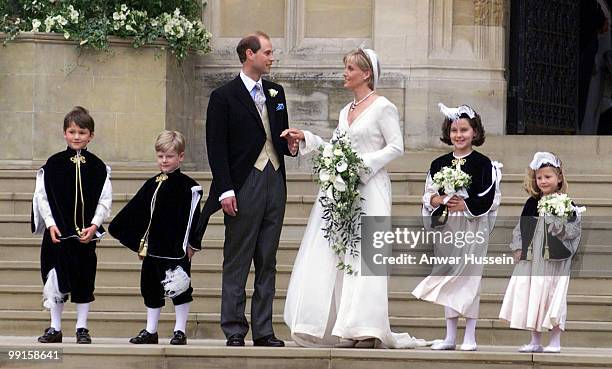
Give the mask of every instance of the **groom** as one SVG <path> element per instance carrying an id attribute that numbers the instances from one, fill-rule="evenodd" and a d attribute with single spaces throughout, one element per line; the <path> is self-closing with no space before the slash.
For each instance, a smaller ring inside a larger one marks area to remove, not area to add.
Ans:
<path id="1" fill-rule="evenodd" d="M 244 346 L 244 340 L 249 328 L 245 313 L 246 296 L 245 288 L 252 260 L 255 268 L 254 290 L 251 306 L 252 335 L 255 346 L 283 347 L 285 343 L 274 335 L 272 321 L 272 309 L 275 291 L 276 255 L 285 211 L 286 193 L 284 155 L 294 156 L 287 143 L 280 135 L 283 130 L 288 128 L 288 118 L 284 91 L 280 85 L 261 79 L 262 75 L 269 73 L 274 59 L 270 37 L 261 31 L 242 38 L 237 47 L 237 52 L 243 68 L 236 78 L 212 92 L 207 111 L 206 132 L 207 152 L 213 178 L 209 195 L 203 210 L 198 232 L 202 237 L 210 216 L 222 207 L 224 213 L 225 235 L 222 286 L 221 327 L 227 339 L 226 346 Z"/>

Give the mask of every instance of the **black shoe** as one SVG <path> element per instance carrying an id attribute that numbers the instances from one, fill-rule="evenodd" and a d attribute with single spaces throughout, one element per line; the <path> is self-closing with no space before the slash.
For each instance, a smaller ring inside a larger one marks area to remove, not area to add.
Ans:
<path id="1" fill-rule="evenodd" d="M 187 343 L 187 338 L 184 332 L 177 330 L 178 331 L 174 331 L 174 335 L 170 342 L 170 344 L 175 345 L 186 345 Z"/>
<path id="2" fill-rule="evenodd" d="M 240 334 L 233 334 L 227 339 L 226 346 L 245 346 L 244 335 Z"/>
<path id="3" fill-rule="evenodd" d="M 277 347 L 284 347 L 285 345 L 283 341 L 275 337 L 274 334 L 270 334 L 272 335 L 265 336 L 254 340 L 254 346 L 258 346 Z"/>
<path id="4" fill-rule="evenodd" d="M 45 330 L 43 335 L 39 337 L 38 338 L 38 342 L 43 343 L 61 343 L 62 341 L 62 332 L 58 331 L 51 327 L 50 327 Z"/>
<path id="5" fill-rule="evenodd" d="M 138 336 L 131 338 L 129 342 L 133 344 L 157 344 L 158 342 L 158 334 L 157 332 L 152 334 L 150 333 L 145 329 L 144 329 L 139 332 Z"/>
<path id="6" fill-rule="evenodd" d="M 78 328 L 76 332 L 76 343 L 81 344 L 91 344 L 91 338 L 89 334 L 89 330 L 85 328 Z"/>

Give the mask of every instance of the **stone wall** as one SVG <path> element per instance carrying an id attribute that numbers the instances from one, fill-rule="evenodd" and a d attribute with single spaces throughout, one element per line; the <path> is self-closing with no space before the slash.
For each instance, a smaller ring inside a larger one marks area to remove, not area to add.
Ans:
<path id="1" fill-rule="evenodd" d="M 154 167 L 155 154 L 153 144 L 158 132 L 166 128 L 183 130 L 191 137 L 202 134 L 195 131 L 194 78 L 193 63 L 187 62 L 179 67 L 169 53 L 151 47 L 135 50 L 128 43 L 117 40 L 111 41 L 111 52 L 80 52 L 73 42 L 66 42 L 61 35 L 39 33 L 33 34 L 26 33 L 0 49 L 0 167 L 37 167 L 51 154 L 65 147 L 62 128 L 64 115 L 76 104 L 88 108 L 96 123 L 94 139 L 90 149 L 115 168 Z M 189 153 L 188 162 L 198 161 L 194 153 Z"/>
<path id="2" fill-rule="evenodd" d="M 269 78 L 284 85 L 287 94 L 290 124 L 299 128 L 310 129 L 328 138 L 337 124 L 339 109 L 353 99 L 351 94 L 342 88 L 342 56 L 348 51 L 360 46 L 371 47 L 380 55 L 383 73 L 378 92 L 396 104 L 401 114 L 406 150 L 418 150 L 441 147 L 438 137 L 442 120 L 437 107 L 438 101 L 450 106 L 468 103 L 480 113 L 489 136 L 505 134 L 506 107 L 505 52 L 505 23 L 508 1 L 498 0 L 361 0 L 357 1 L 289 0 L 271 0 L 254 2 L 210 0 L 204 12 L 204 21 L 213 34 L 213 53 L 200 58 L 196 66 L 198 122 L 204 121 L 208 96 L 213 89 L 237 75 L 241 67 L 234 49 L 241 35 L 251 30 L 260 29 L 271 34 L 277 61 Z M 302 159 L 290 161 L 290 167 L 308 170 L 310 166 Z M 205 170 L 208 164 L 204 160 L 196 166 Z M 234 18 L 238 13 L 243 14 L 237 24 Z M 270 17 L 270 9 L 275 9 L 275 17 Z"/>
<path id="3" fill-rule="evenodd" d="M 438 139 L 441 120 L 436 103 L 441 101 L 450 106 L 468 103 L 481 113 L 488 135 L 505 134 L 506 87 L 505 72 L 507 0 L 231 0 L 210 0 L 205 8 L 202 20 L 214 35 L 211 55 L 191 58 L 179 66 L 167 52 L 154 48 L 132 49 L 128 43 L 115 40 L 110 53 L 79 53 L 73 43 L 64 41 L 60 35 L 26 34 L 0 50 L 0 166 L 37 166 L 50 154 L 64 146 L 60 122 L 64 115 L 73 105 L 82 105 L 90 109 L 97 123 L 96 137 L 90 148 L 116 167 L 153 167 L 153 144 L 156 133 L 165 128 L 181 130 L 188 137 L 187 162 L 189 168 L 208 170 L 205 143 L 205 113 L 211 91 L 237 75 L 241 67 L 234 49 L 242 34 L 260 28 L 271 34 L 277 61 L 269 78 L 283 84 L 287 93 L 290 124 L 329 137 L 337 123 L 338 111 L 353 98 L 342 86 L 342 55 L 359 46 L 374 48 L 380 56 L 383 74 L 378 92 L 396 104 L 400 112 L 407 151 L 442 147 Z M 309 170 L 310 166 L 301 159 L 289 161 L 292 169 Z"/>

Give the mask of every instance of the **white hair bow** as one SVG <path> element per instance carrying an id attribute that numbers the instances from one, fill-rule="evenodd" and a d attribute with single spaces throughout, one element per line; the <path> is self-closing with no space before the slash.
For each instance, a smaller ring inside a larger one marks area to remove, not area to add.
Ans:
<path id="1" fill-rule="evenodd" d="M 441 103 L 438 103 L 440 110 L 449 120 L 453 121 L 459 119 L 462 114 L 468 115 L 471 119 L 475 119 L 476 114 L 472 108 L 466 105 L 462 105 L 456 108 L 450 108 Z"/>

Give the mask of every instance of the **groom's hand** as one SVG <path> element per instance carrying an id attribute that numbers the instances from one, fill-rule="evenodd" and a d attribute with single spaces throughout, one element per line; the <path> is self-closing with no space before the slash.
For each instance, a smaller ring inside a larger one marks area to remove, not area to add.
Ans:
<path id="1" fill-rule="evenodd" d="M 299 146 L 299 142 L 304 139 L 304 134 L 301 130 L 294 128 L 290 128 L 283 131 L 280 136 L 281 138 L 285 138 L 287 142 L 288 148 L 292 155 L 294 155 L 298 152 Z"/>
<path id="2" fill-rule="evenodd" d="M 223 198 L 225 199 L 221 200 L 221 205 L 224 212 L 228 215 L 233 217 L 236 216 L 236 212 L 238 211 L 236 197 L 232 196 L 231 197 Z"/>

